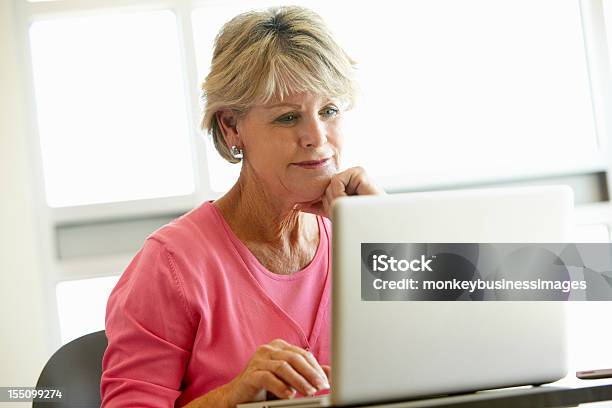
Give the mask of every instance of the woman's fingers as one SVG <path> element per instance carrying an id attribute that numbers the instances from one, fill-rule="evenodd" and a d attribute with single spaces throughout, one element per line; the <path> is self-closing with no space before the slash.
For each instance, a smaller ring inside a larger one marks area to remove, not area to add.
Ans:
<path id="1" fill-rule="evenodd" d="M 282 399 L 287 398 L 292 398 L 295 394 L 295 389 L 289 386 L 283 381 L 270 371 L 261 369 L 263 370 L 257 370 L 253 372 L 254 381 L 257 387 L 265 389 L 278 397 Z"/>
<path id="2" fill-rule="evenodd" d="M 308 383 L 308 385 L 313 387 L 317 390 L 322 390 L 327 388 L 327 383 L 326 376 L 321 368 L 320 372 L 312 365 L 307 361 L 305 357 L 298 353 L 288 350 L 280 350 L 272 354 L 272 358 L 275 360 L 283 360 L 288 362 L 294 370 L 304 378 Z M 315 364 L 318 368 L 318 363 Z"/>
<path id="3" fill-rule="evenodd" d="M 304 395 L 314 395 L 317 391 L 315 387 L 309 383 L 310 382 L 293 368 L 292 364 L 285 360 L 264 360 L 259 363 L 259 368 L 270 372 L 284 382 L 288 387 L 292 387 L 294 388 Z"/>
<path id="4" fill-rule="evenodd" d="M 299 347 L 290 344 L 284 349 L 295 354 L 294 355 L 296 360 L 295 362 L 301 366 L 302 362 L 308 366 L 304 369 L 310 374 L 307 375 L 315 374 L 306 378 L 314 385 L 320 390 L 328 388 L 327 376 L 312 353 L 309 352 Z M 293 365 L 293 361 L 289 360 Z"/>
<path id="5" fill-rule="evenodd" d="M 343 196 L 360 195 L 386 194 L 384 190 L 376 185 L 369 177 L 362 167 L 353 167 L 332 176 L 329 183 L 321 197 L 311 202 L 298 204 L 297 208 L 301 211 L 324 216 L 330 218 L 332 205 L 335 199 Z"/>
<path id="6" fill-rule="evenodd" d="M 343 185 L 341 186 L 337 185 L 335 194 L 340 194 L 339 189 L 343 188 L 342 195 L 361 195 L 384 194 L 384 190 L 375 185 L 362 167 L 353 167 L 332 177 L 332 183 L 335 177 Z"/>
<path id="7" fill-rule="evenodd" d="M 335 175 L 331 179 L 329 184 L 324 194 L 324 205 L 330 208 L 334 200 L 342 196 L 359 195 L 384 194 L 384 190 L 376 186 L 369 178 L 362 167 L 353 167 Z"/>
<path id="8" fill-rule="evenodd" d="M 328 187 L 325 192 L 325 196 L 327 200 L 329 207 L 331 207 L 331 205 L 335 199 L 344 196 L 348 195 L 346 191 L 346 187 L 343 178 L 347 177 L 342 175 L 344 173 L 339 173 L 332 178 Z"/>
<path id="9" fill-rule="evenodd" d="M 241 403 L 255 401 L 265 397 L 266 390 L 281 399 L 292 398 L 299 392 L 304 395 L 314 395 L 319 391 L 329 388 L 329 371 L 328 366 L 321 366 L 311 353 L 282 339 L 276 339 L 268 343 L 259 346 L 241 373 L 226 385 L 226 399 L 231 406 Z"/>
<path id="10" fill-rule="evenodd" d="M 304 350 L 301 350 L 302 353 L 304 353 L 306 359 L 310 364 L 312 366 L 317 370 L 321 379 L 323 380 L 322 389 L 326 389 L 329 388 L 329 383 L 327 375 L 312 353 L 309 352 Z"/>
<path id="11" fill-rule="evenodd" d="M 327 377 L 328 381 L 328 382 L 331 386 L 331 366 L 327 365 L 323 365 L 321 366 Z"/>
<path id="12" fill-rule="evenodd" d="M 358 195 L 385 194 L 384 190 L 373 183 L 366 174 L 363 168 L 359 167 L 354 167 L 337 174 L 332 177 L 329 184 L 324 193 L 321 202 L 322 215 L 331 218 L 331 208 L 333 203 L 337 198 L 345 196 Z"/>
<path id="13" fill-rule="evenodd" d="M 309 395 L 319 390 L 329 389 L 329 386 L 326 374 L 313 355 L 309 352 L 301 348 L 289 343 L 282 339 L 276 339 L 262 349 L 264 360 L 281 361 L 274 372 L 284 380 L 289 381 L 293 380 L 298 382 L 289 382 L 288 384 L 296 388 L 305 395 Z"/>
<path id="14" fill-rule="evenodd" d="M 329 388 L 328 371 L 321 366 L 312 354 L 301 348 L 289 343 L 282 339 L 275 339 L 269 343 L 258 346 L 243 371 L 228 383 L 225 387 L 225 399 L 229 405 L 233 406 L 240 403 L 261 400 L 267 391 L 282 399 L 293 398 L 297 391 L 304 395 L 313 395 L 322 390 Z"/>

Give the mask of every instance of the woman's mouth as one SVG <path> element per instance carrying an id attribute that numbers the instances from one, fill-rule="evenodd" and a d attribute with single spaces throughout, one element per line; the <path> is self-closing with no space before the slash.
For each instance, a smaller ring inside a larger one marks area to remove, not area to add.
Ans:
<path id="1" fill-rule="evenodd" d="M 330 163 L 331 162 L 331 158 L 324 158 L 326 159 L 304 161 L 296 163 L 292 163 L 292 165 L 298 166 L 302 168 L 309 169 L 316 169 L 324 167 Z"/>

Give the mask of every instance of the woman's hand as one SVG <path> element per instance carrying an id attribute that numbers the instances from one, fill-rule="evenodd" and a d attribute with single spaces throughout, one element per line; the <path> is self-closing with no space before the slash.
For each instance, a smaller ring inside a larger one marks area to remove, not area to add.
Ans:
<path id="1" fill-rule="evenodd" d="M 292 345 L 281 339 L 276 339 L 269 343 L 258 347 L 242 372 L 230 382 L 224 386 L 226 406 L 233 407 L 237 404 L 261 400 L 267 390 L 281 399 L 293 398 L 298 390 L 302 395 L 313 395 L 318 391 L 324 390 L 329 388 L 328 376 L 330 372 L 330 366 L 320 366 L 312 354 L 299 347 Z"/>
<path id="2" fill-rule="evenodd" d="M 375 195 L 386 194 L 383 189 L 374 184 L 362 167 L 353 167 L 334 175 L 331 179 L 322 197 L 312 202 L 298 204 L 297 208 L 301 211 L 321 215 L 331 219 L 331 208 L 333 201 L 337 198 L 342 196 L 361 195 Z"/>

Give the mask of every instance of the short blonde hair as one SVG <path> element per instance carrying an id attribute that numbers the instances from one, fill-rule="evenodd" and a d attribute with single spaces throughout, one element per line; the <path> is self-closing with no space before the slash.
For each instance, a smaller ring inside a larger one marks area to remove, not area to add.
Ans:
<path id="1" fill-rule="evenodd" d="M 283 99 L 287 94 L 307 92 L 337 98 L 346 104 L 345 110 L 353 106 L 357 93 L 357 85 L 355 79 L 355 63 L 334 40 L 321 17 L 310 9 L 294 6 L 274 7 L 261 11 L 251 11 L 238 15 L 224 25 L 216 37 L 210 72 L 201 86 L 204 105 L 204 111 L 201 127 L 211 135 L 216 148 L 223 158 L 232 163 L 240 162 L 230 152 L 216 118 L 216 111 L 228 109 L 243 115 L 253 103 L 265 103 L 273 98 Z"/>

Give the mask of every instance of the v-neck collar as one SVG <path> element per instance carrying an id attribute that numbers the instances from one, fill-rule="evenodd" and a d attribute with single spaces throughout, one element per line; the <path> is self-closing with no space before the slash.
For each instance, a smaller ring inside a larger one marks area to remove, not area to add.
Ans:
<path id="1" fill-rule="evenodd" d="M 218 208 L 212 204 L 212 201 L 208 201 L 204 204 L 210 206 L 218 221 L 222 226 L 234 250 L 244 263 L 249 273 L 250 280 L 262 297 L 294 330 L 302 341 L 306 350 L 310 350 L 315 345 L 320 333 L 320 329 L 329 301 L 329 286 L 331 261 L 330 256 L 330 251 L 329 232 L 325 223 L 320 216 L 316 216 L 319 229 L 319 243 L 313 260 L 303 269 L 291 275 L 278 275 L 266 269 L 257 259 L 248 248 L 235 234 L 231 229 Z M 271 275 L 276 275 L 282 279 L 291 280 L 293 275 L 299 275 L 295 279 L 299 279 L 303 276 L 302 272 L 308 272 L 309 268 L 314 267 L 315 260 L 322 256 L 327 256 L 327 266 L 324 279 L 325 279 L 323 291 L 316 314 L 314 323 L 311 331 L 308 336 L 299 324 L 281 307 L 269 296 L 265 290 L 253 275 L 252 267 L 257 267 Z M 323 246 L 324 237 L 328 245 Z"/>

